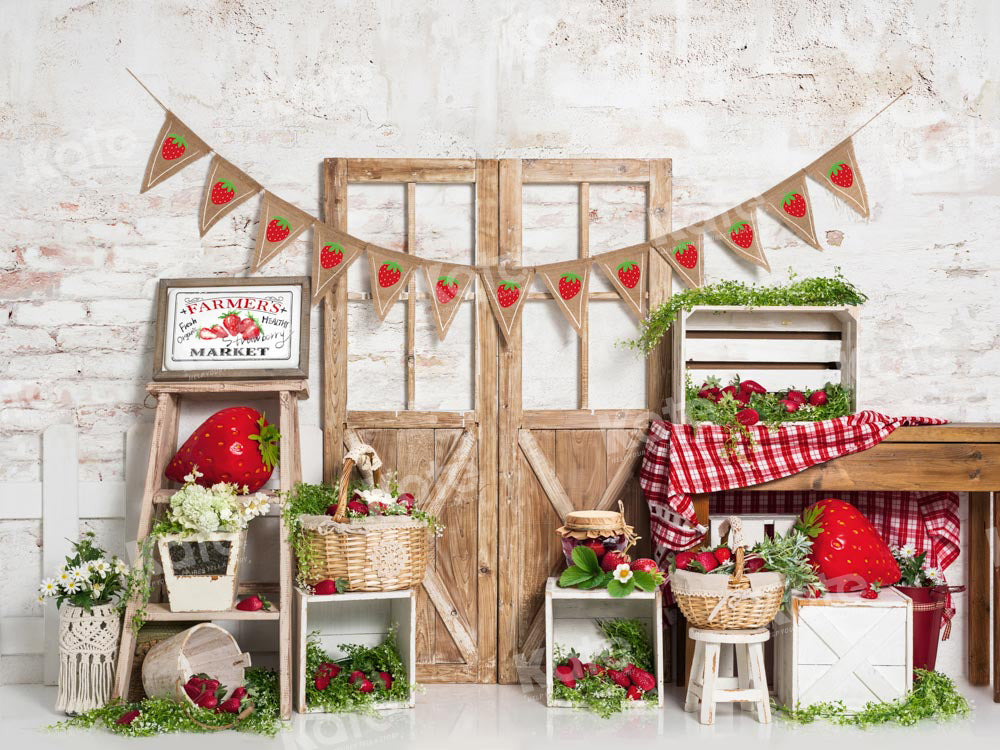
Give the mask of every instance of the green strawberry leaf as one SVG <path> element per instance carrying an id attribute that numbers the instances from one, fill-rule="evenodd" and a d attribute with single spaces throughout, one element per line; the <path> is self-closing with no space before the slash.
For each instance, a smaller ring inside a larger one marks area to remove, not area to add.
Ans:
<path id="1" fill-rule="evenodd" d="M 181 134 L 170 134 L 167 138 L 168 141 L 173 141 L 175 145 L 187 147 L 186 141 Z"/>
<path id="2" fill-rule="evenodd" d="M 593 575 L 602 573 L 602 571 L 595 552 L 582 544 L 575 547 L 572 551 L 571 556 L 575 565 Z"/>
<path id="3" fill-rule="evenodd" d="M 566 281 L 571 283 L 573 282 L 580 281 L 580 277 L 578 275 L 571 273 L 567 273 L 562 275 L 561 280 Z"/>
<path id="4" fill-rule="evenodd" d="M 520 289 L 520 285 L 515 282 L 507 280 L 504 280 L 500 282 L 499 288 L 506 290 Z"/>
<path id="5" fill-rule="evenodd" d="M 258 435 L 250 435 L 249 438 L 257 442 L 261 456 L 263 462 L 268 469 L 272 469 L 279 461 L 279 446 L 280 434 L 278 430 L 274 425 L 270 424 L 265 425 L 265 417 L 263 414 L 257 423 L 260 431 Z"/>
<path id="6" fill-rule="evenodd" d="M 655 590 L 656 586 L 656 582 L 652 574 L 644 571 L 633 571 L 633 579 L 637 587 L 647 592 L 651 592 Z"/>
<path id="7" fill-rule="evenodd" d="M 578 584 L 578 588 L 589 590 L 603 587 L 607 584 L 603 572 L 601 574 L 595 575 Z"/>
<path id="8" fill-rule="evenodd" d="M 741 221 L 737 221 L 731 225 L 729 231 L 733 234 L 737 234 L 741 231 L 743 227 L 748 226 L 746 222 Z"/>
<path id="9" fill-rule="evenodd" d="M 839 172 L 841 167 L 847 166 L 846 162 L 837 162 L 832 165 L 828 171 L 828 176 L 833 176 L 835 172 Z"/>
<path id="10" fill-rule="evenodd" d="M 635 587 L 635 583 L 633 579 L 631 579 L 624 584 L 614 578 L 607 586 L 608 593 L 613 597 L 618 598 L 626 597 L 634 591 Z"/>
<path id="11" fill-rule="evenodd" d="M 627 271 L 630 270 L 637 265 L 634 261 L 627 260 L 617 266 L 615 270 L 623 270 Z"/>
<path id="12" fill-rule="evenodd" d="M 337 253 L 343 253 L 344 249 L 340 243 L 332 243 L 322 248 L 325 250 Z"/>
<path id="13" fill-rule="evenodd" d="M 573 587 L 593 577 L 593 573 L 576 566 L 571 566 L 562 573 L 558 581 L 559 587 Z"/>
<path id="14" fill-rule="evenodd" d="M 230 191 L 235 192 L 235 187 L 233 183 L 227 179 L 219 180 L 219 184 L 225 189 Z"/>
<path id="15" fill-rule="evenodd" d="M 795 199 L 801 196 L 797 193 L 793 192 L 789 192 L 784 195 L 782 201 L 784 206 L 786 206 L 795 201 Z"/>
<path id="16" fill-rule="evenodd" d="M 437 281 L 447 286 L 458 285 L 458 279 L 446 275 L 438 277 Z"/>

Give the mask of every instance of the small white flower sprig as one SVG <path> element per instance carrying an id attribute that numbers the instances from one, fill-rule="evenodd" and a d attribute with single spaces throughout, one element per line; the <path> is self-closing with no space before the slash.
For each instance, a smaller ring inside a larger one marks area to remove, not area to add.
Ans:
<path id="1" fill-rule="evenodd" d="M 94 545 L 95 532 L 86 532 L 80 540 L 72 544 L 74 553 L 60 566 L 55 576 L 41 580 L 38 591 L 38 601 L 42 602 L 47 598 L 55 598 L 59 608 L 65 602 L 90 610 L 95 606 L 106 605 L 118 598 L 123 589 L 125 576 L 129 569 L 124 561 L 117 557 L 108 558 L 104 550 Z"/>
<path id="2" fill-rule="evenodd" d="M 929 587 L 942 585 L 946 583 L 944 574 L 942 570 L 928 565 L 926 561 L 926 552 L 917 553 L 916 549 L 911 543 L 892 549 L 892 553 L 900 568 L 901 578 L 897 585 L 916 587 Z"/>
<path id="3" fill-rule="evenodd" d="M 270 509 L 270 498 L 264 493 L 249 494 L 246 486 L 240 487 L 234 484 L 221 482 L 208 487 L 197 484 L 197 479 L 204 475 L 195 468 L 185 478 L 185 485 L 171 497 L 169 513 L 153 532 L 158 535 L 166 533 L 179 533 L 191 535 L 206 535 L 217 532 L 232 532 L 245 529 L 252 518 L 267 514 Z"/>

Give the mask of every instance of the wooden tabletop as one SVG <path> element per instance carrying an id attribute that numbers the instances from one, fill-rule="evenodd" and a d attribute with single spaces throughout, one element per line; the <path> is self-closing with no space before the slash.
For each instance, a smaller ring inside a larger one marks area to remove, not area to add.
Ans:
<path id="1" fill-rule="evenodd" d="M 967 443 L 986 442 L 993 443 L 1000 442 L 1000 423 L 950 423 L 943 425 L 934 425 L 911 427 L 901 427 L 895 430 L 884 442 L 918 443 Z"/>

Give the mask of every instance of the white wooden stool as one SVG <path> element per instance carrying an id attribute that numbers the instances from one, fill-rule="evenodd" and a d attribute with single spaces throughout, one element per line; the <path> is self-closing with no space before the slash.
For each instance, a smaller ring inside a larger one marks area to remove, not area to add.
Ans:
<path id="1" fill-rule="evenodd" d="M 763 647 L 770 636 L 768 628 L 721 631 L 693 628 L 688 631 L 689 637 L 695 641 L 696 647 L 688 682 L 685 711 L 692 712 L 696 710 L 700 699 L 700 722 L 705 725 L 714 723 L 715 704 L 721 702 L 744 702 L 744 710 L 756 710 L 757 720 L 762 723 L 769 723 L 771 719 Z M 719 677 L 720 652 L 723 645 L 732 645 L 735 650 L 737 677 Z"/>

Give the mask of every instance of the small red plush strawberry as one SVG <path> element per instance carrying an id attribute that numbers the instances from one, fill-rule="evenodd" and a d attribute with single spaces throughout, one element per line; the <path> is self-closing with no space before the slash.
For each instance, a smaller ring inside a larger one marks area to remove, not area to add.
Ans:
<path id="1" fill-rule="evenodd" d="M 164 160 L 173 160 L 178 158 L 183 155 L 186 149 L 186 142 L 182 135 L 176 134 L 170 134 L 165 139 L 161 148 L 161 155 Z"/>
<path id="2" fill-rule="evenodd" d="M 587 663 L 583 665 L 585 669 L 588 674 L 594 676 L 601 676 L 606 673 L 606 669 L 603 665 L 595 663 Z"/>
<path id="3" fill-rule="evenodd" d="M 267 225 L 265 236 L 268 242 L 275 243 L 283 241 L 290 235 L 291 227 L 289 220 L 279 216 L 274 216 Z"/>
<path id="4" fill-rule="evenodd" d="M 458 289 L 458 279 L 445 275 L 438 278 L 435 287 L 436 298 L 440 304 L 446 304 L 456 297 Z"/>
<path id="5" fill-rule="evenodd" d="M 764 568 L 765 562 L 761 557 L 750 557 L 745 560 L 744 571 L 749 574 L 758 572 Z"/>
<path id="6" fill-rule="evenodd" d="M 732 558 L 732 551 L 727 547 L 718 547 L 713 553 L 720 565 L 725 564 Z"/>
<path id="7" fill-rule="evenodd" d="M 813 543 L 810 561 L 829 591 L 846 592 L 867 590 L 874 583 L 884 586 L 895 584 L 900 578 L 900 570 L 888 547 L 869 520 L 850 504 L 837 499 L 827 498 L 807 507 L 795 527 L 811 538 Z"/>
<path id="8" fill-rule="evenodd" d="M 573 676 L 576 680 L 582 678 L 585 674 L 585 669 L 581 660 L 576 655 L 568 658 L 568 663 L 572 671 Z"/>
<path id="9" fill-rule="evenodd" d="M 696 267 L 698 262 L 698 249 L 694 244 L 686 242 L 680 242 L 673 249 L 674 256 L 678 263 L 683 267 L 688 269 L 692 269 Z"/>
<path id="10" fill-rule="evenodd" d="M 735 385 L 728 385 L 721 389 L 721 395 L 724 396 L 727 394 L 731 395 L 735 399 L 739 394 L 739 393 Z"/>
<path id="11" fill-rule="evenodd" d="M 801 403 L 796 401 L 790 400 L 792 399 L 781 399 L 780 402 L 784 407 L 787 413 L 794 413 L 798 411 L 801 407 Z"/>
<path id="12" fill-rule="evenodd" d="M 609 678 L 616 684 L 624 688 L 630 687 L 631 681 L 629 677 L 622 671 L 612 669 L 608 669 L 606 673 Z"/>
<path id="13" fill-rule="evenodd" d="M 810 394 L 808 401 L 810 405 L 817 406 L 821 406 L 826 404 L 829 399 L 825 390 L 817 390 Z"/>
<path id="14" fill-rule="evenodd" d="M 180 483 L 196 467 L 202 476 L 195 478 L 198 484 L 208 487 L 219 482 L 229 482 L 248 487 L 248 492 L 255 492 L 268 481 L 279 458 L 279 434 L 276 428 L 268 423 L 263 415 L 250 407 L 229 407 L 213 414 L 194 431 L 169 462 L 165 472 L 167 478 Z"/>
<path id="15" fill-rule="evenodd" d="M 271 606 L 269 601 L 265 597 L 255 594 L 243 599 L 236 604 L 236 609 L 243 611 L 261 611 L 259 610 L 269 611 Z"/>
<path id="16" fill-rule="evenodd" d="M 656 680 L 654 676 L 648 672 L 630 663 L 626 667 L 624 671 L 630 679 L 634 685 L 638 687 L 643 692 L 647 692 L 655 689 L 656 685 Z"/>
<path id="17" fill-rule="evenodd" d="M 504 280 L 497 286 L 497 302 L 501 308 L 509 308 L 520 298 L 520 285 L 512 281 Z"/>
<path id="18" fill-rule="evenodd" d="M 582 281 L 578 275 L 571 273 L 565 273 L 560 278 L 558 285 L 559 292 L 562 299 L 567 301 L 573 299 L 581 290 Z"/>
<path id="19" fill-rule="evenodd" d="M 382 681 L 385 690 L 389 690 L 393 683 L 393 677 L 387 672 L 383 671 L 378 673 L 378 678 Z"/>
<path id="20" fill-rule="evenodd" d="M 789 390 L 786 396 L 787 400 L 793 401 L 801 405 L 806 403 L 806 398 L 804 394 L 800 391 L 796 390 Z"/>
<path id="21" fill-rule="evenodd" d="M 626 695 L 629 700 L 636 701 L 641 701 L 643 698 L 643 691 L 635 685 L 632 685 L 627 688 Z"/>
<path id="22" fill-rule="evenodd" d="M 594 539 L 584 543 L 584 546 L 592 550 L 599 560 L 604 556 L 607 550 L 602 541 Z"/>
<path id="23" fill-rule="evenodd" d="M 203 691 L 202 683 L 199 679 L 196 683 L 195 680 L 198 678 L 192 677 L 188 682 L 183 685 L 183 688 L 185 692 L 192 701 L 196 701 L 201 695 Z"/>
<path id="24" fill-rule="evenodd" d="M 320 264 L 323 269 L 330 269 L 335 267 L 341 263 L 344 257 L 343 246 L 338 243 L 331 243 L 322 247 L 320 255 Z"/>
<path id="25" fill-rule="evenodd" d="M 750 248 L 753 243 L 754 234 L 751 225 L 745 222 L 737 221 L 729 229 L 731 239 L 733 243 L 742 248 L 746 249 Z"/>
<path id="26" fill-rule="evenodd" d="M 241 700 L 247 695 L 247 690 L 244 686 L 239 686 L 233 690 L 231 697 Z"/>
<path id="27" fill-rule="evenodd" d="M 335 581 L 331 579 L 325 579 L 318 582 L 313 586 L 313 591 L 315 595 L 332 595 L 338 593 Z"/>
<path id="28" fill-rule="evenodd" d="M 408 512 L 413 510 L 415 503 L 415 499 L 413 495 L 407 492 L 408 493 L 401 493 L 396 499 L 397 503 L 405 506 Z"/>
<path id="29" fill-rule="evenodd" d="M 759 422 L 759 413 L 754 409 L 748 407 L 737 412 L 736 419 L 741 425 L 747 426 L 751 426 Z"/>
<path id="30" fill-rule="evenodd" d="M 740 391 L 751 394 L 758 394 L 762 395 L 767 393 L 767 390 L 762 385 L 755 381 L 747 379 L 740 382 Z"/>
<path id="31" fill-rule="evenodd" d="M 641 272 L 638 264 L 631 260 L 626 260 L 616 267 L 618 277 L 623 286 L 630 289 L 635 288 L 639 281 Z"/>
<path id="32" fill-rule="evenodd" d="M 694 559 L 696 553 L 693 551 L 683 551 L 677 553 L 674 557 L 674 565 L 676 570 L 686 570 L 688 566 Z"/>
<path id="33" fill-rule="evenodd" d="M 878 583 L 872 583 L 869 588 L 863 591 L 860 596 L 862 598 L 871 600 L 878 599 L 880 587 Z"/>
<path id="34" fill-rule="evenodd" d="M 828 171 L 828 178 L 836 185 L 843 188 L 850 188 L 853 184 L 854 178 L 852 169 L 846 162 L 837 162 L 832 165 Z"/>
<path id="35" fill-rule="evenodd" d="M 631 562 L 631 570 L 651 573 L 655 573 L 657 570 L 657 566 L 654 560 L 647 558 L 641 558 Z"/>
<path id="36" fill-rule="evenodd" d="M 360 680 L 367 679 L 364 673 L 360 670 L 355 670 L 351 672 L 348 680 L 349 684 L 353 685 Z"/>
<path id="37" fill-rule="evenodd" d="M 629 564 L 630 560 L 629 556 L 621 552 L 611 550 L 606 552 L 600 561 L 601 568 L 606 572 L 612 572 L 618 565 L 625 564 Z"/>
<path id="38" fill-rule="evenodd" d="M 131 724 L 136 718 L 140 716 L 140 710 L 133 709 L 122 714 L 114 721 L 118 725 L 122 725 L 126 726 Z"/>
<path id="39" fill-rule="evenodd" d="M 360 680 L 356 685 L 358 689 L 361 693 L 371 693 L 374 689 L 373 683 L 366 677 Z"/>
<path id="40" fill-rule="evenodd" d="M 560 665 L 555 668 L 555 678 L 565 686 L 572 689 L 576 687 L 576 682 L 573 676 L 573 669 L 568 665 Z"/>
<path id="41" fill-rule="evenodd" d="M 382 263 L 377 274 L 377 279 L 380 287 L 387 288 L 392 286 L 400 281 L 402 273 L 402 269 L 400 265 L 392 260 Z"/>
<path id="42" fill-rule="evenodd" d="M 195 702 L 198 707 L 209 709 L 214 709 L 218 704 L 218 699 L 212 692 L 206 692 Z"/>
<path id="43" fill-rule="evenodd" d="M 803 218 L 806 213 L 806 203 L 804 197 L 798 193 L 791 192 L 784 195 L 782 202 L 782 207 L 785 212 L 791 216 L 797 218 Z"/>
<path id="44" fill-rule="evenodd" d="M 216 181 L 211 191 L 210 196 L 212 203 L 216 205 L 222 205 L 230 202 L 235 195 L 236 192 L 234 184 L 230 181 L 224 179 Z"/>
<path id="45" fill-rule="evenodd" d="M 696 568 L 700 566 L 701 570 L 697 571 L 700 572 L 709 573 L 719 566 L 719 562 L 712 552 L 704 551 L 695 555 L 693 563 L 690 564 Z"/>
<path id="46" fill-rule="evenodd" d="M 236 714 L 240 712 L 241 706 L 241 702 L 238 698 L 230 697 L 217 706 L 215 710 L 218 713 L 227 713 Z"/>
<path id="47" fill-rule="evenodd" d="M 230 335 L 237 335 L 240 331 L 242 324 L 239 314 L 234 312 L 221 314 L 222 325 Z"/>
<path id="48" fill-rule="evenodd" d="M 314 684 L 315 688 L 319 691 L 325 691 L 328 687 L 331 681 L 331 679 L 328 675 L 324 674 L 317 674 L 314 680 Z"/>
<path id="49" fill-rule="evenodd" d="M 355 500 L 349 501 L 347 506 L 349 511 L 353 511 L 355 513 L 366 516 L 370 514 L 370 511 L 368 506 L 362 502 Z"/>

